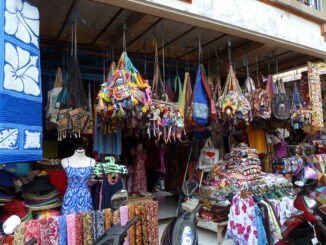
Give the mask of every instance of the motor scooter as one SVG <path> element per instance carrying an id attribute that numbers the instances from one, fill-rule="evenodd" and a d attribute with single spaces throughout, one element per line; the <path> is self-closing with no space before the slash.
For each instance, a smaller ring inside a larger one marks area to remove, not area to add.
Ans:
<path id="1" fill-rule="evenodd" d="M 195 223 L 196 213 L 201 209 L 201 204 L 198 203 L 196 207 L 191 212 L 182 210 L 181 205 L 179 201 L 176 217 L 171 220 L 166 227 L 161 238 L 161 245 L 198 245 L 198 236 Z M 182 189 L 182 193 L 180 196 L 179 200 L 184 199 L 185 196 L 190 196 L 198 187 L 198 181 L 194 180 L 187 180 L 189 181 L 184 181 Z"/>
<path id="2" fill-rule="evenodd" d="M 283 239 L 278 242 L 277 245 L 293 244 L 297 245 L 322 244 L 326 244 L 326 205 L 323 206 L 309 196 L 316 189 L 318 180 L 317 175 L 314 170 L 308 167 L 303 167 L 296 171 L 293 176 L 293 182 L 294 186 L 299 188 L 299 191 L 296 196 L 294 202 L 294 206 L 298 211 L 285 221 L 281 228 Z"/>

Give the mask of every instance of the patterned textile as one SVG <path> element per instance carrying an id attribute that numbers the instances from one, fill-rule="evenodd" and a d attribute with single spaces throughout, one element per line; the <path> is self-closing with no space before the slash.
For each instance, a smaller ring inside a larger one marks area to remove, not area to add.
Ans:
<path id="1" fill-rule="evenodd" d="M 249 244 L 254 245 L 258 245 L 258 232 L 256 222 L 256 216 L 255 205 L 254 201 L 252 197 L 246 199 L 242 199 L 239 195 L 233 196 L 232 204 L 230 210 L 229 217 L 229 221 L 227 227 L 227 233 L 232 239 L 237 241 L 237 244 L 241 245 L 245 245 Z"/>
<path id="2" fill-rule="evenodd" d="M 79 213 L 75 214 L 70 214 L 66 216 L 67 228 L 67 244 L 70 245 L 78 245 L 83 244 L 83 218 L 81 214 Z"/>
<path id="3" fill-rule="evenodd" d="M 39 220 L 31 220 L 26 222 L 25 223 L 25 230 L 24 228 L 25 236 L 25 243 L 34 237 L 37 241 L 38 242 L 36 244 L 40 245 L 41 244 L 40 235 L 40 225 Z"/>
<path id="4" fill-rule="evenodd" d="M 92 172 L 91 161 L 88 167 L 77 167 L 79 168 L 69 166 L 69 158 L 67 158 L 68 165 L 65 169 L 68 179 L 68 187 L 66 192 L 64 196 L 62 207 L 62 214 L 70 214 L 90 211 L 93 210 L 91 194 L 88 185 L 88 179 Z"/>
<path id="5" fill-rule="evenodd" d="M 0 2 L 2 26 L 0 24 L 1 43 L 0 62 L 1 60 L 0 78 L 0 95 L 1 99 L 0 104 L 0 163 L 15 162 L 38 160 L 42 160 L 42 105 L 41 82 L 39 41 L 39 12 L 37 8 L 31 5 L 26 0 L 6 0 Z"/>
<path id="6" fill-rule="evenodd" d="M 133 181 L 132 192 L 146 192 L 147 190 L 147 183 L 146 176 L 145 163 L 147 155 L 146 154 L 141 152 L 137 152 L 136 154 L 135 161 L 135 167 L 133 177 Z"/>
<path id="7" fill-rule="evenodd" d="M 20 226 L 17 229 L 14 234 L 14 240 L 16 245 L 19 245 L 24 244 L 25 230 L 25 222 L 22 222 Z"/>
<path id="8" fill-rule="evenodd" d="M 93 220 L 93 212 L 85 212 L 87 213 L 82 213 L 83 221 L 83 233 L 84 245 L 92 245 L 94 240 Z"/>
<path id="9" fill-rule="evenodd" d="M 93 223 L 94 237 L 94 241 L 98 239 L 105 231 L 105 217 L 104 210 L 98 210 L 93 212 Z"/>
<path id="10" fill-rule="evenodd" d="M 136 227 L 134 224 L 131 228 L 130 226 L 129 233 L 129 244 L 132 245 L 136 245 L 135 241 L 135 237 Z M 135 216 L 135 212 L 134 205 L 128 205 L 128 214 L 129 220 L 133 219 Z"/>
<path id="11" fill-rule="evenodd" d="M 59 245 L 66 245 L 67 243 L 67 229 L 66 216 L 59 216 L 58 220 L 59 228 Z"/>
<path id="12" fill-rule="evenodd" d="M 119 224 L 120 222 L 120 211 L 119 210 L 115 210 L 113 213 L 112 218 L 112 224 Z"/>
<path id="13" fill-rule="evenodd" d="M 119 223 L 123 226 L 126 225 L 129 220 L 128 210 L 128 206 L 124 206 L 120 207 L 120 217 L 121 223 Z M 125 245 L 129 245 L 129 230 L 126 238 L 123 244 Z"/>
<path id="14" fill-rule="evenodd" d="M 146 213 L 148 225 L 148 240 L 149 244 L 154 245 L 158 244 L 159 243 L 158 238 L 159 238 L 158 229 L 158 216 L 157 218 L 158 210 L 158 202 L 156 201 L 152 201 L 154 202 L 148 202 L 144 203 L 144 204 L 146 208 Z"/>
<path id="15" fill-rule="evenodd" d="M 140 206 L 141 225 L 142 236 L 143 240 L 143 244 L 145 245 L 149 244 L 148 241 L 148 236 L 149 220 L 147 218 L 146 209 L 145 205 L 141 204 L 139 204 Z"/>
<path id="16" fill-rule="evenodd" d="M 142 234 L 142 225 L 143 217 L 141 215 L 141 205 L 139 204 L 135 204 L 134 207 L 135 212 L 135 216 L 138 216 L 138 220 L 135 225 L 135 244 L 145 244 L 143 243 Z"/>
<path id="17" fill-rule="evenodd" d="M 52 218 L 48 218 L 40 219 L 40 239 L 41 237 L 40 243 L 43 245 L 58 245 L 59 243 L 59 230 L 58 217 L 53 217 L 55 218 L 50 217 Z"/>
<path id="18" fill-rule="evenodd" d="M 104 209 L 105 221 L 105 230 L 109 229 L 111 226 L 112 214 L 111 209 Z"/>

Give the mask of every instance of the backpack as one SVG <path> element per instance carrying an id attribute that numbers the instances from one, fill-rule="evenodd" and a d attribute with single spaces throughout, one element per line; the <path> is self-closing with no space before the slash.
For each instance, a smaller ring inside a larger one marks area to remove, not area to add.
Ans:
<path id="1" fill-rule="evenodd" d="M 291 102 L 289 97 L 286 93 L 283 82 L 282 80 L 277 81 L 278 86 L 276 88 L 271 74 L 270 76 L 269 74 L 266 88 L 270 88 L 270 91 L 269 91 L 272 95 L 272 101 L 271 105 L 272 113 L 273 117 L 280 120 L 286 120 L 290 118 L 291 106 Z"/>

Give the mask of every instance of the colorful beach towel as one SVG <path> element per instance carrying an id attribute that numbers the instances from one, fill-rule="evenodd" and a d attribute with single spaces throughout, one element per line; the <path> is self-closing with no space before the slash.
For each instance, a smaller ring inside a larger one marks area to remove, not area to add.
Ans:
<path id="1" fill-rule="evenodd" d="M 39 10 L 24 0 L 6 0 L 0 2 L 0 99 L 0 163 L 38 160 L 42 159 L 42 103 L 41 84 L 40 61 L 39 38 Z"/>

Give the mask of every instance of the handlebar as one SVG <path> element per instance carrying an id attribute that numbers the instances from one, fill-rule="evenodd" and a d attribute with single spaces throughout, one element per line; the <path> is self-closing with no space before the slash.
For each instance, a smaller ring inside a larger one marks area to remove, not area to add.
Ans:
<path id="1" fill-rule="evenodd" d="M 127 224 L 123 227 L 127 230 L 138 221 L 138 216 L 135 217 L 127 223 Z"/>
<path id="2" fill-rule="evenodd" d="M 37 243 L 37 241 L 35 237 L 32 238 L 32 239 L 28 241 L 25 245 L 33 245 Z"/>

